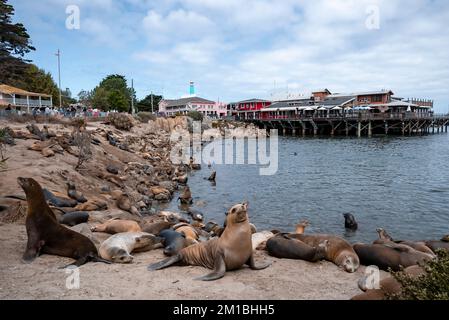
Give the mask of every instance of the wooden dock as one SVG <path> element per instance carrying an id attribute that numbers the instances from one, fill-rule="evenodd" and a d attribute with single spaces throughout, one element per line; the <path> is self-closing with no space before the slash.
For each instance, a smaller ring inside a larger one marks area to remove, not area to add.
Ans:
<path id="1" fill-rule="evenodd" d="M 358 114 L 347 114 L 340 116 L 323 117 L 319 116 L 311 116 L 307 117 L 301 116 L 278 116 L 259 118 L 258 114 L 253 118 L 241 120 L 248 123 L 252 123 L 261 129 L 278 129 L 279 135 L 319 136 L 317 135 L 340 136 L 355 136 L 359 137 L 366 136 L 370 137 L 375 134 L 394 135 L 420 135 L 434 133 L 447 133 L 449 124 L 449 114 L 445 115 L 399 114 L 382 114 L 360 113 Z"/>

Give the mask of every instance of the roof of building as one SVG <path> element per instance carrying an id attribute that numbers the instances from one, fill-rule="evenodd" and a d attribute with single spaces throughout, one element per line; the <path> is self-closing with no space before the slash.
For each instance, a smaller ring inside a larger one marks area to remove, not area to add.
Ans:
<path id="1" fill-rule="evenodd" d="M 380 90 L 380 91 L 362 92 L 358 92 L 350 94 L 356 96 L 374 95 L 381 94 L 385 94 L 389 93 L 393 95 L 394 94 L 392 90 Z"/>
<path id="2" fill-rule="evenodd" d="M 186 98 L 171 100 L 163 100 L 167 103 L 167 107 L 177 106 L 186 105 L 190 103 L 205 104 L 215 104 L 215 102 L 213 101 L 198 97 L 190 97 Z"/>
<path id="3" fill-rule="evenodd" d="M 350 102 L 356 98 L 353 96 L 330 96 L 328 97 L 319 103 L 320 105 L 325 106 L 339 106 Z"/>
<path id="4" fill-rule="evenodd" d="M 27 96 L 34 96 L 39 97 L 37 96 L 46 97 L 51 97 L 51 95 L 41 93 L 37 93 L 31 92 L 4 84 L 0 84 L 0 93 L 3 93 L 11 95 L 13 94 Z"/>
<path id="5" fill-rule="evenodd" d="M 326 93 L 331 94 L 331 92 L 326 88 L 322 89 L 321 89 L 313 91 L 312 94 L 317 93 Z"/>
<path id="6" fill-rule="evenodd" d="M 255 99 L 251 99 L 238 102 L 239 104 L 242 103 L 260 102 L 271 102 L 268 100 L 261 99 L 253 98 Z"/>

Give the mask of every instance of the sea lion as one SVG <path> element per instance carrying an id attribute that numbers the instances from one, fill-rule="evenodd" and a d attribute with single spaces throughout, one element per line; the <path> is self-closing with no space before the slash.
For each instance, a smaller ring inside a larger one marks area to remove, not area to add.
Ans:
<path id="1" fill-rule="evenodd" d="M 84 203 L 78 204 L 75 208 L 75 210 L 80 211 L 99 211 L 107 209 L 107 207 L 108 207 L 106 202 L 102 200 L 97 198 L 93 198 Z"/>
<path id="2" fill-rule="evenodd" d="M 356 231 L 358 228 L 358 223 L 357 223 L 353 214 L 349 213 L 344 213 L 343 215 L 345 219 L 345 228 L 349 230 Z"/>
<path id="3" fill-rule="evenodd" d="M 185 175 L 176 176 L 171 180 L 177 182 L 182 185 L 186 185 L 188 181 L 188 177 L 187 174 L 183 174 Z"/>
<path id="4" fill-rule="evenodd" d="M 435 257 L 435 255 L 433 251 L 428 247 L 424 241 L 415 241 L 403 240 L 395 241 L 384 229 L 380 228 L 379 228 L 375 230 L 378 232 L 379 238 L 372 243 L 377 244 L 383 244 L 394 243 L 404 245 L 406 245 L 418 251 L 420 251 L 428 254 L 434 257 Z"/>
<path id="5" fill-rule="evenodd" d="M 87 212 L 79 211 L 77 212 L 70 212 L 63 215 L 59 218 L 59 222 L 66 225 L 70 226 L 74 226 L 83 223 L 87 222 L 89 218 L 89 213 Z"/>
<path id="6" fill-rule="evenodd" d="M 41 253 L 70 257 L 76 260 L 74 264 L 80 266 L 90 261 L 97 262 L 107 262 L 99 257 L 97 249 L 91 240 L 86 237 L 59 224 L 51 210 L 46 202 L 43 190 L 39 184 L 33 178 L 26 178 L 18 177 L 18 182 L 25 192 L 27 197 L 28 209 L 26 220 L 26 227 L 28 239 L 26 250 L 23 256 L 24 262 L 31 262 Z"/>
<path id="7" fill-rule="evenodd" d="M 194 157 L 191 157 L 189 162 L 189 166 L 191 170 L 201 170 L 201 164 L 195 164 L 195 162 L 193 158 Z"/>
<path id="8" fill-rule="evenodd" d="M 133 259 L 132 252 L 143 252 L 162 247 L 161 241 L 162 239 L 151 234 L 140 232 L 126 232 L 124 233 L 119 233 L 112 236 L 103 242 L 99 248 L 99 252 L 102 258 L 117 263 L 131 263 Z"/>
<path id="9" fill-rule="evenodd" d="M 159 235 L 161 231 L 171 228 L 172 225 L 173 227 L 173 223 L 172 222 L 164 221 L 158 221 L 151 223 L 147 223 L 143 224 L 142 229 L 143 232 L 150 233 L 155 235 Z"/>
<path id="10" fill-rule="evenodd" d="M 186 265 L 196 265 L 215 270 L 213 272 L 198 279 L 206 281 L 215 280 L 224 276 L 226 271 L 235 270 L 240 268 L 245 264 L 249 265 L 251 269 L 256 270 L 267 268 L 270 264 L 266 263 L 260 266 L 256 266 L 253 253 L 251 241 L 251 230 L 249 223 L 247 212 L 248 204 L 244 203 L 233 206 L 228 212 L 226 219 L 228 224 L 220 238 L 215 238 L 208 241 L 196 244 L 183 249 L 177 254 L 158 263 L 149 266 L 148 270 L 157 270 L 165 268 L 176 263 L 180 263 Z"/>
<path id="11" fill-rule="evenodd" d="M 44 187 L 43 192 L 44 196 L 48 203 L 56 207 L 73 207 L 77 206 L 78 202 L 75 200 L 67 198 L 59 197 L 54 194 L 47 189 L 45 188 Z"/>
<path id="12" fill-rule="evenodd" d="M 220 237 L 224 230 L 224 227 L 223 227 L 219 225 L 215 222 L 214 221 L 210 221 L 205 225 L 204 230 L 207 232 L 211 234 L 211 236 L 216 236 Z"/>
<path id="13" fill-rule="evenodd" d="M 303 260 L 311 262 L 315 262 L 324 259 L 326 256 L 326 252 L 328 248 L 328 240 L 324 240 L 315 247 L 311 246 L 307 244 L 302 241 L 295 239 L 286 234 L 281 233 L 269 239 L 266 243 L 266 247 L 269 254 L 275 257 L 279 258 L 296 259 Z"/>
<path id="14" fill-rule="evenodd" d="M 128 220 L 123 220 L 111 219 L 102 224 L 95 226 L 91 228 L 91 231 L 96 232 L 103 232 L 111 234 L 130 232 L 135 232 L 133 233 L 142 232 L 142 230 L 140 226 L 136 221 Z"/>
<path id="15" fill-rule="evenodd" d="M 429 240 L 424 242 L 426 246 L 430 248 L 435 254 L 437 250 L 446 250 L 449 254 L 449 242 L 445 241 L 441 241 Z"/>
<path id="16" fill-rule="evenodd" d="M 381 269 L 387 271 L 391 268 L 394 271 L 400 271 L 401 266 L 405 268 L 433 259 L 431 255 L 416 250 L 406 245 L 396 244 L 391 242 L 384 244 L 374 244 L 370 245 L 358 243 L 352 246 L 359 257 L 361 263 L 366 266 L 375 265 Z"/>
<path id="17" fill-rule="evenodd" d="M 193 244 L 193 243 L 187 240 L 185 234 L 169 229 L 160 232 L 159 235 L 162 239 L 162 243 L 164 246 L 164 254 L 168 256 L 172 256 L 176 254 L 181 250 Z"/>
<path id="18" fill-rule="evenodd" d="M 265 249 L 266 245 L 266 243 L 270 238 L 274 237 L 274 234 L 272 232 L 268 231 L 263 231 L 259 232 L 252 234 L 252 244 L 253 250 L 261 250 Z"/>
<path id="19" fill-rule="evenodd" d="M 394 239 L 387 233 L 385 229 L 381 228 L 377 228 L 376 230 L 377 234 L 378 232 L 379 240 L 383 240 L 394 241 Z"/>
<path id="20" fill-rule="evenodd" d="M 216 180 L 216 171 L 213 171 L 212 173 L 207 180 L 210 181 L 211 181 L 215 182 Z"/>
<path id="21" fill-rule="evenodd" d="M 72 182 L 67 182 L 67 188 L 68 186 L 67 194 L 69 197 L 77 201 L 78 202 L 83 203 L 87 202 L 87 200 L 82 193 L 77 191 L 76 188 L 75 184 Z"/>
<path id="22" fill-rule="evenodd" d="M 305 228 L 309 226 L 310 224 L 308 220 L 305 220 L 296 225 L 295 234 L 304 234 L 305 230 Z"/>
<path id="23" fill-rule="evenodd" d="M 191 209 L 189 208 L 190 209 L 186 212 L 192 217 L 193 220 L 201 222 L 204 220 L 204 215 L 200 211 Z"/>
<path id="24" fill-rule="evenodd" d="M 385 300 L 389 295 L 401 293 L 402 288 L 399 282 L 394 278 L 395 277 L 390 276 L 380 281 L 379 288 L 377 289 L 366 289 L 366 277 L 362 278 L 359 282 L 359 286 L 362 291 L 366 291 L 364 293 L 357 295 L 351 298 L 351 300 Z M 404 269 L 404 273 L 412 277 L 412 278 L 416 278 L 426 273 L 425 271 L 421 266 L 415 265 Z"/>
<path id="25" fill-rule="evenodd" d="M 193 227 L 187 223 L 180 223 L 178 224 L 173 226 L 173 230 L 174 230 L 185 235 L 186 239 L 194 243 L 198 242 L 199 234 L 197 230 Z"/>
<path id="26" fill-rule="evenodd" d="M 188 186 L 185 186 L 185 187 L 182 194 L 178 198 L 179 201 L 180 199 L 181 204 L 192 204 L 193 202 L 193 201 L 190 189 Z"/>
<path id="27" fill-rule="evenodd" d="M 353 249 L 351 245 L 345 240 L 341 238 L 336 236 L 323 234 L 307 235 L 290 234 L 289 237 L 302 241 L 308 245 L 317 248 L 319 244 L 325 240 L 329 240 L 327 251 L 326 249 L 325 259 L 332 262 L 346 271 L 350 273 L 356 272 L 360 265 L 359 259 L 356 253 Z"/>
<path id="28" fill-rule="evenodd" d="M 126 194 L 122 194 L 116 201 L 116 203 L 117 207 L 123 210 L 131 213 L 138 216 L 142 216 L 141 215 L 135 206 L 132 205 L 130 200 L 128 196 Z"/>

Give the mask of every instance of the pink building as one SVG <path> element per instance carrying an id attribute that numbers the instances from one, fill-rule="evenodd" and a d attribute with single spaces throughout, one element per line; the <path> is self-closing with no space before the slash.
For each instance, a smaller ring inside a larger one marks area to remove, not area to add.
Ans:
<path id="1" fill-rule="evenodd" d="M 174 100 L 162 100 L 159 105 L 159 112 L 164 114 L 168 116 L 172 116 L 178 114 L 186 114 L 191 111 L 196 111 L 201 112 L 204 116 L 212 118 L 220 118 L 227 115 L 227 111 L 226 104 L 220 102 L 216 102 L 198 97 L 190 97 Z"/>

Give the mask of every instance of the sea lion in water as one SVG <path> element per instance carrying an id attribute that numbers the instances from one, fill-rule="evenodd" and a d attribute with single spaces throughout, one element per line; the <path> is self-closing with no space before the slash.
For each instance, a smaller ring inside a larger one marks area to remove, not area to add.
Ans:
<path id="1" fill-rule="evenodd" d="M 27 197 L 28 209 L 26 220 L 26 227 L 28 239 L 26 250 L 23 256 L 23 260 L 27 262 L 33 261 L 40 253 L 44 253 L 72 258 L 76 260 L 75 265 L 80 266 L 90 261 L 97 262 L 104 262 L 109 263 L 99 257 L 97 249 L 91 240 L 84 236 L 59 224 L 56 219 L 53 213 L 46 202 L 43 190 L 39 184 L 33 178 L 26 178 L 18 177 L 18 182 L 25 192 Z"/>
<path id="2" fill-rule="evenodd" d="M 391 268 L 394 271 L 400 271 L 401 266 L 405 268 L 433 259 L 431 255 L 416 250 L 406 245 L 397 244 L 390 242 L 391 243 L 379 244 L 374 244 L 370 245 L 357 243 L 352 246 L 359 257 L 361 263 L 366 266 L 375 265 L 381 269 L 387 271 Z"/>
<path id="3" fill-rule="evenodd" d="M 194 243 L 187 241 L 185 234 L 169 229 L 160 232 L 159 236 L 162 238 L 162 243 L 164 246 L 164 254 L 168 256 L 172 256 L 176 254 L 181 250 Z"/>
<path id="4" fill-rule="evenodd" d="M 128 220 L 123 220 L 111 219 L 102 224 L 95 226 L 91 228 L 91 231 L 96 232 L 103 232 L 111 234 L 130 232 L 135 232 L 133 233 L 142 232 L 142 230 L 140 226 L 136 221 Z"/>
<path id="5" fill-rule="evenodd" d="M 67 181 L 67 188 L 68 186 L 67 194 L 69 197 L 77 201 L 78 202 L 83 203 L 87 202 L 87 200 L 82 193 L 77 191 L 74 183 L 69 181 L 68 183 Z"/>
<path id="6" fill-rule="evenodd" d="M 79 211 L 77 212 L 71 212 L 67 213 L 60 217 L 59 222 L 66 225 L 70 226 L 74 226 L 83 223 L 87 222 L 89 218 L 89 213 L 87 212 Z"/>
<path id="7" fill-rule="evenodd" d="M 185 186 L 185 187 L 182 194 L 177 198 L 180 200 L 181 204 L 192 204 L 193 202 L 193 201 L 190 189 L 188 186 Z"/>
<path id="8" fill-rule="evenodd" d="M 394 277 L 390 276 L 380 281 L 379 288 L 375 289 L 366 289 L 366 277 L 362 278 L 359 282 L 359 286 L 361 290 L 366 291 L 363 293 L 355 296 L 350 300 L 385 300 L 389 295 L 396 294 L 400 293 L 402 289 L 401 285 Z M 404 269 L 404 273 L 412 277 L 412 278 L 416 278 L 426 273 L 425 271 L 421 266 L 415 265 Z"/>
<path id="9" fill-rule="evenodd" d="M 117 263 L 130 263 L 133 259 L 132 252 L 143 252 L 162 247 L 161 238 L 155 236 L 151 234 L 140 232 L 126 232 L 124 233 L 119 233 L 112 236 L 103 242 L 99 248 L 99 252 L 102 258 Z"/>
<path id="10" fill-rule="evenodd" d="M 213 272 L 198 279 L 207 281 L 219 279 L 224 276 L 226 271 L 239 269 L 245 264 L 249 265 L 251 269 L 256 270 L 264 269 L 270 265 L 269 263 L 259 266 L 255 265 L 251 241 L 251 230 L 248 219 L 247 211 L 248 203 L 244 203 L 233 206 L 228 212 L 226 219 L 227 225 L 223 233 L 220 238 L 215 238 L 208 241 L 193 245 L 183 249 L 177 254 L 158 263 L 149 266 L 148 270 L 157 270 L 165 268 L 176 263 L 180 263 L 186 265 L 196 265 L 215 270 Z"/>
<path id="11" fill-rule="evenodd" d="M 59 197 L 55 195 L 47 189 L 44 188 L 43 191 L 44 196 L 48 203 L 56 207 L 68 207 L 66 208 L 78 206 L 76 205 L 79 203 L 75 200 L 67 198 Z"/>
<path id="12" fill-rule="evenodd" d="M 321 260 L 325 258 L 329 240 L 324 240 L 319 244 L 315 247 L 309 245 L 299 240 L 292 238 L 287 234 L 283 234 L 281 233 L 271 238 L 267 241 L 266 246 L 268 253 L 273 256 L 279 258 L 296 259 L 303 260 L 311 262 L 315 262 Z"/>
<path id="13" fill-rule="evenodd" d="M 349 230 L 356 231 L 358 228 L 358 223 L 357 223 L 353 214 L 349 213 L 344 213 L 343 215 L 345 219 L 345 228 Z"/>
<path id="14" fill-rule="evenodd" d="M 325 240 L 329 240 L 327 251 L 326 249 L 325 259 L 332 262 L 346 271 L 350 273 L 356 272 L 360 265 L 359 259 L 356 253 L 353 249 L 351 245 L 345 240 L 339 237 L 332 235 L 320 234 L 310 235 L 306 235 L 290 234 L 289 237 L 299 240 L 303 242 L 312 247 L 318 248 L 316 247 Z"/>
<path id="15" fill-rule="evenodd" d="M 308 227 L 310 224 L 308 220 L 305 220 L 296 225 L 295 234 L 304 234 L 306 227 Z"/>
<path id="16" fill-rule="evenodd" d="M 215 182 L 216 180 L 216 171 L 213 171 L 209 178 L 207 180 Z"/>

